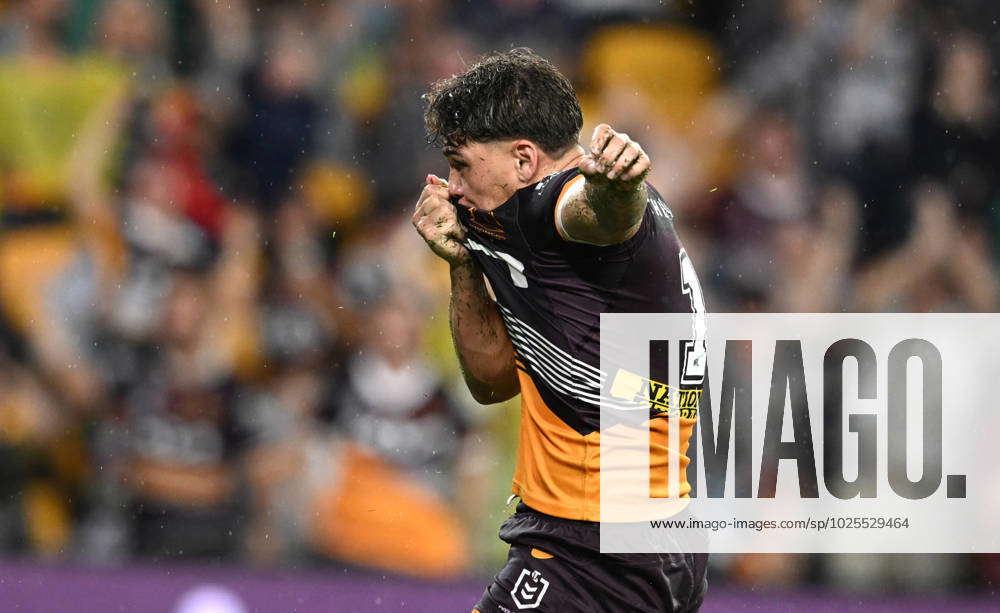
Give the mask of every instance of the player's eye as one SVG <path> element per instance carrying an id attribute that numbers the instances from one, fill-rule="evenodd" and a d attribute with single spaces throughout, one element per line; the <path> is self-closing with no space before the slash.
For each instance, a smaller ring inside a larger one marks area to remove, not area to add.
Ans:
<path id="1" fill-rule="evenodd" d="M 460 160 L 449 158 L 449 166 L 457 171 L 461 171 L 467 167 L 466 163 Z"/>

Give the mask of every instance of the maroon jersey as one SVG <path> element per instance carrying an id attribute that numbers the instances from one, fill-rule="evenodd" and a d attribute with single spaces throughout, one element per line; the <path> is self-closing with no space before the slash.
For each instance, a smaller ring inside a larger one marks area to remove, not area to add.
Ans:
<path id="1" fill-rule="evenodd" d="M 554 516 L 596 521 L 598 513 L 600 403 L 606 375 L 600 371 L 600 315 L 606 313 L 703 312 L 701 293 L 692 267 L 674 231 L 671 212 L 654 188 L 648 186 L 648 203 L 639 230 L 629 240 L 606 247 L 566 241 L 557 226 L 556 203 L 583 178 L 575 168 L 551 175 L 516 192 L 509 200 L 490 212 L 458 205 L 458 216 L 468 232 L 464 242 L 490 282 L 515 350 L 522 395 L 521 435 L 513 489 L 529 506 Z M 668 421 L 678 422 L 682 449 L 670 453 L 687 467 L 686 446 L 695 419 L 654 420 L 653 429 L 666 430 Z M 652 462 L 667 462 L 667 449 L 652 449 Z M 683 479 L 682 494 L 690 489 Z"/>

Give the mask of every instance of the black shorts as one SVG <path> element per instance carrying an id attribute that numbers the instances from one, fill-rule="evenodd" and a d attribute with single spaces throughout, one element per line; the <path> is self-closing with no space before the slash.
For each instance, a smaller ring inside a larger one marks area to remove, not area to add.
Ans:
<path id="1" fill-rule="evenodd" d="M 707 588 L 707 553 L 623 554 L 600 554 L 599 549 L 599 524 L 552 517 L 520 504 L 515 514 L 506 520 L 500 529 L 500 537 L 511 545 L 506 565 L 493 579 L 475 609 L 482 613 L 512 613 L 520 611 L 571 613 L 641 613 L 694 612 L 699 609 Z"/>

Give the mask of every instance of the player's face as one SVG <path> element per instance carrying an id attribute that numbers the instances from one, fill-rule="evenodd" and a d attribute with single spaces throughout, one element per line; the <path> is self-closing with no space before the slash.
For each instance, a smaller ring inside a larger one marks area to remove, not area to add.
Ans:
<path id="1" fill-rule="evenodd" d="M 507 201 L 521 185 L 517 176 L 518 161 L 513 152 L 512 141 L 495 141 L 486 143 L 470 142 L 457 147 L 445 147 L 444 153 L 451 169 L 449 175 L 449 193 L 453 201 L 482 210 L 492 210 Z"/>

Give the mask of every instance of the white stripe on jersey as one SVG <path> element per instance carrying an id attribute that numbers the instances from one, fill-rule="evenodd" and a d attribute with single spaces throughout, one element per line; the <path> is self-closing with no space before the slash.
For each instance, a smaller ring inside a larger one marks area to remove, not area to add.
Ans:
<path id="1" fill-rule="evenodd" d="M 621 410 L 649 409 L 647 403 L 624 403 L 619 399 L 614 399 L 601 393 L 601 385 L 607 378 L 605 373 L 565 352 L 517 317 L 507 308 L 498 304 L 515 348 L 527 367 L 553 389 L 580 401 L 599 408 L 603 400 L 604 406 Z"/>
<path id="2" fill-rule="evenodd" d="M 595 383 L 604 381 L 605 375 L 597 368 L 572 356 L 554 344 L 517 317 L 509 309 L 499 304 L 502 315 L 508 323 L 513 323 L 527 337 L 535 341 L 565 367 L 576 373 L 579 377 L 591 380 Z"/>

